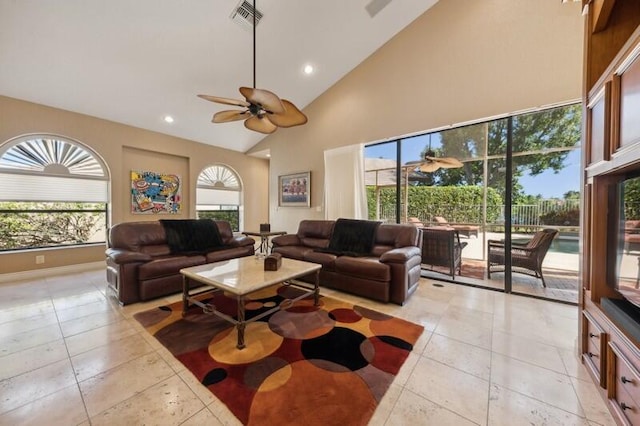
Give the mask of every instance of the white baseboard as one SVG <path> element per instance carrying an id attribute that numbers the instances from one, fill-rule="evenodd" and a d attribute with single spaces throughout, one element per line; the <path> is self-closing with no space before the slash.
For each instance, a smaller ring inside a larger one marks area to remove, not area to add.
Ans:
<path id="1" fill-rule="evenodd" d="M 104 261 L 98 261 L 94 262 L 86 263 L 58 267 L 48 268 L 12 273 L 0 274 L 0 284 L 12 283 L 13 282 L 37 279 L 45 277 L 75 273 L 94 270 L 104 269 L 106 266 Z"/>

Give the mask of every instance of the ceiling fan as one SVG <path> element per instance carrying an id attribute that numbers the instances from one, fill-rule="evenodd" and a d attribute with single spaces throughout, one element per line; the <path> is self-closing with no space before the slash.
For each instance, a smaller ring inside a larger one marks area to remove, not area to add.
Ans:
<path id="1" fill-rule="evenodd" d="M 459 168 L 463 166 L 463 163 L 456 159 L 452 157 L 435 157 L 435 153 L 432 151 L 427 151 L 424 156 L 424 160 L 418 167 L 419 171 L 424 172 L 433 172 L 441 168 Z"/>
<path id="2" fill-rule="evenodd" d="M 458 168 L 463 167 L 463 163 L 457 159 L 452 157 L 436 157 L 434 152 L 431 148 L 431 133 L 429 136 L 429 146 L 423 157 L 423 161 L 419 162 L 411 162 L 407 164 L 418 164 L 416 169 L 424 173 L 430 173 L 435 171 L 441 168 Z"/>
<path id="3" fill-rule="evenodd" d="M 252 13 L 253 19 L 253 87 L 240 87 L 239 91 L 246 100 L 239 100 L 200 94 L 196 96 L 206 100 L 222 104 L 242 107 L 242 110 L 225 110 L 214 113 L 212 123 L 221 123 L 244 120 L 244 125 L 247 129 L 266 134 L 270 134 L 276 131 L 278 127 L 286 128 L 305 124 L 308 118 L 291 102 L 285 99 L 281 99 L 271 91 L 256 88 L 256 4 L 254 0 Z"/>

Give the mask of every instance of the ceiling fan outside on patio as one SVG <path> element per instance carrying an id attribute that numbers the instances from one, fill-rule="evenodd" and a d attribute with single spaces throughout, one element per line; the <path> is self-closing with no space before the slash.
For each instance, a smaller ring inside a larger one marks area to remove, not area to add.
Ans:
<path id="1" fill-rule="evenodd" d="M 253 87 L 240 87 L 239 91 L 246 100 L 239 100 L 201 94 L 196 96 L 206 100 L 222 104 L 243 107 L 243 110 L 225 110 L 215 113 L 212 120 L 213 123 L 221 123 L 244 120 L 244 125 L 247 129 L 266 134 L 274 133 L 278 127 L 286 128 L 305 124 L 308 118 L 291 102 L 285 99 L 281 99 L 275 94 L 267 90 L 256 88 L 256 18 L 257 12 L 254 0 L 253 7 L 250 12 L 253 17 Z"/>
<path id="2" fill-rule="evenodd" d="M 441 168 L 459 168 L 463 166 L 463 163 L 456 159 L 452 157 L 436 157 L 434 151 L 428 150 L 424 156 L 423 162 L 419 164 L 418 168 L 420 172 L 428 173 L 433 172 Z"/>
<path id="3" fill-rule="evenodd" d="M 425 173 L 430 173 L 442 168 L 460 168 L 464 164 L 457 159 L 452 157 L 437 157 L 431 146 L 431 134 L 429 134 L 429 146 L 424 155 L 422 161 L 409 162 L 406 164 L 418 164 L 415 170 Z"/>

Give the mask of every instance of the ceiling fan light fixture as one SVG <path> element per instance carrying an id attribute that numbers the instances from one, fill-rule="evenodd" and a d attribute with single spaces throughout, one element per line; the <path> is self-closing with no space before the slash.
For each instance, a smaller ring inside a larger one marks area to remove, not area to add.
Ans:
<path id="1" fill-rule="evenodd" d="M 224 123 L 234 121 L 244 120 L 244 127 L 250 130 L 266 134 L 270 134 L 276 131 L 278 127 L 291 127 L 305 124 L 309 119 L 291 102 L 280 98 L 274 93 L 270 91 L 256 88 L 256 24 L 261 16 L 255 6 L 255 0 L 252 7 L 248 2 L 243 0 L 236 9 L 237 13 L 246 19 L 253 18 L 253 87 L 240 87 L 239 91 L 246 100 L 239 100 L 201 94 L 197 96 L 208 101 L 245 108 L 244 110 L 225 110 L 214 113 L 212 123 Z"/>

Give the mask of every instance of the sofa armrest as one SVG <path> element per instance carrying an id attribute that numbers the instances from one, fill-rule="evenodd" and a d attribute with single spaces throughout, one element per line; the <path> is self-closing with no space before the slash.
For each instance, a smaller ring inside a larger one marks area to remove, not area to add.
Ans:
<path id="1" fill-rule="evenodd" d="M 411 246 L 406 247 L 398 248 L 390 250 L 384 253 L 380 257 L 380 263 L 405 263 L 410 259 L 415 256 L 421 256 L 421 251 L 419 247 Z"/>
<path id="2" fill-rule="evenodd" d="M 287 234 L 283 235 L 277 236 L 271 239 L 271 243 L 274 247 L 283 246 L 295 246 L 302 245 L 301 241 L 296 234 Z"/>
<path id="3" fill-rule="evenodd" d="M 148 254 L 144 253 L 118 249 L 110 248 L 105 251 L 107 257 L 111 258 L 116 264 L 120 264 L 140 262 L 147 262 L 152 260 L 152 256 Z"/>
<path id="4" fill-rule="evenodd" d="M 245 236 L 234 236 L 227 245 L 230 247 L 242 247 L 251 245 L 251 246 L 255 245 L 255 241 L 253 238 Z"/>

